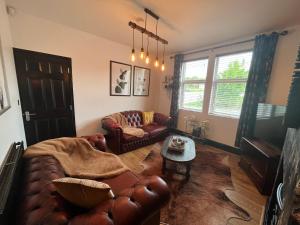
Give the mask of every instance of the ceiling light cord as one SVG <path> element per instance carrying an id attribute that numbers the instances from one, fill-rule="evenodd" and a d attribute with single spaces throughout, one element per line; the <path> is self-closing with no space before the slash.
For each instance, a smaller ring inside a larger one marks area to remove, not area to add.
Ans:
<path id="1" fill-rule="evenodd" d="M 164 64 L 165 52 L 165 44 L 163 44 L 164 48 L 163 49 L 163 62 Z"/>
<path id="2" fill-rule="evenodd" d="M 147 14 L 145 11 L 145 21 L 144 28 L 146 31 L 147 27 Z M 142 50 L 143 48 L 143 36 L 144 32 L 142 32 Z M 148 48 L 147 46 L 147 50 L 148 52 Z"/>
<path id="3" fill-rule="evenodd" d="M 144 14 L 146 14 L 145 17 L 145 26 L 144 27 L 146 31 L 147 28 L 147 13 Z"/>
<path id="4" fill-rule="evenodd" d="M 158 37 L 157 39 L 157 44 L 156 55 L 157 60 L 158 58 Z M 158 24 L 158 20 L 156 20 L 156 35 L 157 37 Z"/>
<path id="5" fill-rule="evenodd" d="M 132 38 L 133 42 L 133 46 L 132 44 L 134 50 L 135 45 L 134 47 L 134 40 L 135 42 L 134 37 L 135 39 L 134 34 L 134 27 L 133 30 L 133 40 Z"/>
<path id="6" fill-rule="evenodd" d="M 149 54 L 149 50 L 148 52 L 149 46 L 149 34 L 147 37 L 147 55 Z"/>
<path id="7" fill-rule="evenodd" d="M 142 33 L 142 50 L 143 48 L 143 34 L 145 33 Z"/>

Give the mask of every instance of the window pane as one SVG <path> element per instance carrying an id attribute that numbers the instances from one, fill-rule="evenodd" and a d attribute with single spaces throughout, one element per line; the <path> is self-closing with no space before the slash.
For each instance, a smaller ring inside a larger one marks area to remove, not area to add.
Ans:
<path id="1" fill-rule="evenodd" d="M 216 79 L 238 79 L 247 78 L 248 76 L 252 58 L 252 52 L 248 52 L 244 53 L 240 53 L 231 55 L 221 56 L 217 58 L 216 73 Z"/>
<path id="2" fill-rule="evenodd" d="M 245 91 L 246 83 L 217 83 L 215 89 L 214 103 L 212 107 L 213 107 L 213 113 L 228 115 L 239 116 L 240 114 L 241 109 L 243 101 Z"/>
<path id="3" fill-rule="evenodd" d="M 191 109 L 195 110 L 202 111 L 203 103 L 204 92 L 205 84 L 184 84 L 183 89 L 183 99 L 182 104 L 183 102 L 183 108 L 187 109 Z"/>
<path id="4" fill-rule="evenodd" d="M 208 59 L 203 59 L 205 60 L 199 60 L 195 61 L 185 62 L 183 65 L 183 79 L 186 80 L 205 80 L 207 75 Z"/>

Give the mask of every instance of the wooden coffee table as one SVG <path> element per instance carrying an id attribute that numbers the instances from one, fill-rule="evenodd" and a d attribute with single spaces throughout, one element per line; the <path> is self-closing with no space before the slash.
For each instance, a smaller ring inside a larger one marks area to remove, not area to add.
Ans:
<path id="1" fill-rule="evenodd" d="M 175 173 L 183 175 L 185 175 L 187 181 L 190 177 L 190 173 L 192 161 L 196 158 L 195 144 L 193 140 L 187 137 L 177 135 L 173 135 L 177 137 L 179 137 L 178 136 L 186 141 L 185 145 L 184 150 L 182 153 L 170 150 L 168 150 L 169 141 L 173 136 L 169 136 L 164 142 L 161 152 L 161 154 L 163 158 L 163 163 L 162 170 L 163 174 L 168 168 L 166 166 L 166 161 L 168 160 L 177 163 L 184 164 L 186 167 L 186 171 L 185 173 L 181 173 L 177 170 L 175 170 Z"/>

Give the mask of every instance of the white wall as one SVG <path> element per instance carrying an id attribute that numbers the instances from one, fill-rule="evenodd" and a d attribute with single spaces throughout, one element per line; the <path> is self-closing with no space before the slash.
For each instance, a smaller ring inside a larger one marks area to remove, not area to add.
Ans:
<path id="1" fill-rule="evenodd" d="M 127 110 L 150 110 L 154 109 L 155 89 L 158 80 L 152 69 L 151 80 L 150 97 L 123 97 L 109 96 L 109 61 L 112 60 L 130 64 L 130 56 L 131 50 L 129 46 L 122 45 L 103 38 L 43 19 L 26 14 L 18 10 L 16 16 L 10 17 L 10 21 L 14 43 L 14 47 L 25 49 L 70 57 L 72 58 L 73 80 L 75 111 L 77 135 L 93 134 L 99 130 L 101 125 L 101 118 L 112 113 Z M 139 65 L 145 67 L 144 62 Z M 119 35 L 130 35 L 130 31 L 129 33 Z"/>
<path id="2" fill-rule="evenodd" d="M 288 36 L 280 37 L 276 51 L 270 83 L 267 96 L 267 102 L 273 104 L 286 105 L 290 84 L 298 47 L 300 43 L 300 26 L 295 26 L 297 27 L 288 28 L 289 32 Z M 179 110 L 179 117 L 178 128 L 185 131 L 185 125 L 184 116 L 194 116 L 199 120 L 209 120 L 209 130 L 207 134 L 207 137 L 212 140 L 229 145 L 234 146 L 236 133 L 239 120 L 235 118 L 229 118 L 212 115 L 209 115 L 204 107 L 203 113 L 183 110 Z M 160 88 L 160 101 L 156 102 L 158 110 L 163 113 L 169 113 L 171 96 L 161 85 Z M 165 75 L 173 75 L 173 60 L 169 60 L 167 70 L 161 76 L 161 83 L 163 80 Z M 188 55 L 189 59 L 194 59 L 209 55 L 209 52 L 202 52 L 204 53 L 193 55 Z M 236 51 L 236 49 L 227 49 L 219 49 L 218 51 Z M 206 93 L 210 93 L 211 89 L 206 89 Z M 208 78 L 207 82 L 208 84 L 212 81 Z M 206 102 L 209 102 L 209 99 L 205 99 Z M 209 94 L 205 96 L 208 98 Z M 243 49 L 245 46 L 241 46 Z"/>
<path id="3" fill-rule="evenodd" d="M 294 27 L 288 28 L 289 34 L 279 39 L 274 60 L 272 71 L 271 79 L 269 85 L 268 93 L 266 101 L 272 104 L 282 105 L 286 105 L 293 72 L 298 49 L 298 46 L 300 46 L 300 25 Z"/>
<path id="4" fill-rule="evenodd" d="M 5 156 L 10 145 L 14 142 L 25 140 L 22 121 L 21 112 L 18 102 L 19 97 L 16 76 L 14 62 L 12 50 L 12 43 L 9 25 L 8 17 L 6 13 L 6 9 L 4 1 L 0 0 L 0 35 L 4 61 L 6 72 L 7 79 L 10 98 L 11 105 L 10 109 L 0 116 L 0 165 L 3 160 Z"/>

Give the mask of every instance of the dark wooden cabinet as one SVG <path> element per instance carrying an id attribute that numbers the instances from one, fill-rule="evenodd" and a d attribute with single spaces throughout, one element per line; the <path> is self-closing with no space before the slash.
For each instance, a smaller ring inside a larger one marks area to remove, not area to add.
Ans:
<path id="1" fill-rule="evenodd" d="M 277 174 L 274 183 L 274 188 L 273 186 L 272 192 L 267 202 L 264 217 L 264 221 L 263 225 L 276 225 L 278 221 L 282 208 L 282 203 L 280 206 L 279 202 L 283 203 L 282 202 L 282 193 L 283 192 L 279 191 L 283 181 L 283 155 L 282 155 L 278 165 Z"/>
<path id="2" fill-rule="evenodd" d="M 270 195 L 273 187 L 276 175 L 278 163 L 280 158 L 281 151 L 275 147 L 266 142 L 262 140 L 253 138 L 253 139 L 242 138 L 241 147 L 241 157 L 239 165 L 247 174 L 254 183 L 258 189 L 261 194 L 266 195 Z"/>

